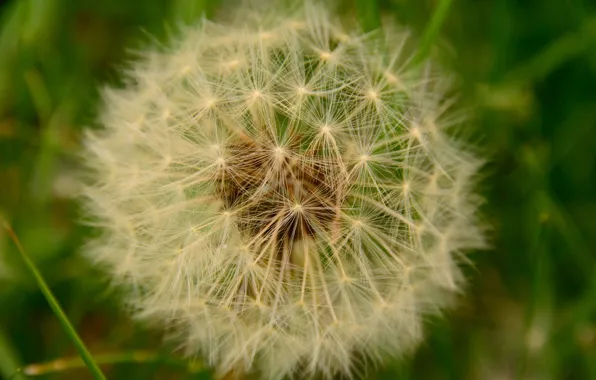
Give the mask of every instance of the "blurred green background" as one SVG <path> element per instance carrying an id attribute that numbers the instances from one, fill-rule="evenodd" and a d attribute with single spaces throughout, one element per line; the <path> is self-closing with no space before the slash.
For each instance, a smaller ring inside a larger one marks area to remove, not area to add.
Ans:
<path id="1" fill-rule="evenodd" d="M 596 379 L 596 2 L 577 0 L 363 0 L 343 0 L 366 28 L 375 28 L 380 14 L 411 28 L 423 36 L 439 3 L 450 6 L 435 45 L 442 63 L 460 75 L 461 105 L 470 109 L 469 138 L 487 158 L 479 191 L 488 199 L 482 211 L 490 223 L 492 250 L 470 253 L 474 265 L 466 269 L 470 284 L 458 307 L 441 318 L 428 320 L 428 340 L 412 357 L 372 374 L 370 378 L 398 379 Z M 119 307 L 117 294 L 107 288 L 104 278 L 78 256 L 78 249 L 88 231 L 77 225 L 77 207 L 68 198 L 77 161 L 74 157 L 82 128 L 93 123 L 100 85 L 119 81 L 119 69 L 127 57 L 126 49 L 142 47 L 154 39 L 163 40 L 179 22 L 191 22 L 204 12 L 211 18 L 227 8 L 211 0 L 0 0 L 0 216 L 11 224 L 81 336 L 109 379 L 210 379 L 210 371 L 172 355 L 172 347 L 161 344 L 161 332 L 135 325 Z M 92 377 L 76 358 L 77 352 L 62 329 L 6 232 L 0 229 L 0 379 L 19 378 L 37 371 L 42 379 L 87 379 Z"/>

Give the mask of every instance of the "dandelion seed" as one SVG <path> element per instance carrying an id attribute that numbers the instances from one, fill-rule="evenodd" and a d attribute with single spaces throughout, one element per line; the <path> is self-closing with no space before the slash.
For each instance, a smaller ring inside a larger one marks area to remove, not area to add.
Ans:
<path id="1" fill-rule="evenodd" d="M 331 17 L 323 7 L 309 1 L 293 14 L 273 13 L 268 15 L 244 8 L 237 20 L 221 26 L 210 22 L 186 30 L 167 52 L 146 52 L 146 57 L 132 66 L 125 89 L 105 89 L 101 120 L 104 130 L 87 134 L 84 160 L 90 171 L 82 193 L 92 223 L 104 233 L 87 244 L 86 255 L 102 266 L 126 289 L 137 318 L 166 325 L 190 356 L 200 356 L 223 373 L 231 371 L 257 372 L 267 379 L 294 375 L 332 377 L 338 374 L 355 377 L 386 356 L 398 356 L 421 342 L 423 318 L 445 307 L 464 281 L 456 263 L 465 250 L 483 246 L 483 237 L 475 215 L 477 199 L 469 190 L 480 163 L 447 133 L 455 119 L 449 117 L 448 78 L 428 69 L 408 68 L 409 57 L 403 52 L 405 34 L 390 34 L 381 39 L 349 29 Z"/>

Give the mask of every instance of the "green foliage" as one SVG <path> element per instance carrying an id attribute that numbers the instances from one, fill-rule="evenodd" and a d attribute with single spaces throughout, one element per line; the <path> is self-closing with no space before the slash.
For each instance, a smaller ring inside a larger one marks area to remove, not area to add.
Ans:
<path id="1" fill-rule="evenodd" d="M 62 308 L 35 264 L 24 250 L 17 236 L 9 225 L 3 222 L 3 227 L 13 241 L 23 261 L 35 279 L 37 284 L 57 318 L 69 339 L 70 339 L 77 350 L 83 362 L 89 369 L 92 374 L 94 379 L 99 380 L 105 380 L 105 377 L 92 356 L 65 314 Z"/>
<path id="2" fill-rule="evenodd" d="M 428 321 L 428 343 L 411 358 L 379 373 L 377 378 L 430 379 L 484 379 L 489 378 L 596 379 L 596 200 L 596 140 L 592 134 L 596 125 L 596 5 L 584 0 L 476 1 L 396 0 L 364 1 L 345 0 L 345 11 L 353 10 L 368 30 L 393 19 L 414 29 L 431 56 L 461 75 L 462 103 L 472 114 L 463 131 L 487 160 L 481 187 L 487 201 L 483 211 L 492 228 L 493 249 L 471 254 L 470 285 L 458 308 L 441 321 Z M 72 177 L 77 168 L 76 152 L 82 128 L 93 127 L 98 85 L 117 82 L 119 69 L 129 55 L 125 49 L 159 41 L 171 30 L 204 14 L 209 17 L 226 11 L 213 1 L 166 0 L 129 1 L 7 0 L 0 7 L 0 218 L 7 218 L 83 340 L 110 379 L 206 378 L 206 373 L 172 355 L 173 347 L 162 348 L 159 333 L 133 324 L 119 308 L 119 298 L 106 281 L 77 254 L 80 244 L 92 231 L 78 226 L 77 206 L 68 198 L 72 192 Z M 89 372 L 79 365 L 74 350 L 10 240 L 2 230 L 0 234 L 0 378 L 8 379 L 18 366 L 64 358 L 66 369 L 48 374 L 45 378 L 89 378 Z M 141 360 L 132 352 L 151 350 Z"/>

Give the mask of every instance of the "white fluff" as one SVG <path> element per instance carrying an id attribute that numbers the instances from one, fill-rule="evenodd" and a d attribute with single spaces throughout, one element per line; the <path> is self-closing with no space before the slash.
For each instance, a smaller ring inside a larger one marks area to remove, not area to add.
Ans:
<path id="1" fill-rule="evenodd" d="M 106 89 L 100 121 L 104 129 L 86 135 L 85 161 L 92 179 L 84 188 L 85 206 L 102 235 L 89 243 L 85 254 L 107 268 L 116 281 L 124 285 L 137 317 L 169 326 L 189 354 L 201 356 L 221 371 L 257 371 L 262 377 L 355 375 L 369 365 L 412 349 L 422 340 L 422 318 L 447 306 L 464 281 L 457 265 L 463 250 L 481 246 L 484 238 L 474 217 L 478 199 L 468 191 L 480 162 L 444 131 L 460 121 L 450 116 L 449 80 L 423 66 L 411 67 L 402 52 L 406 33 L 385 32 L 382 39 L 345 29 L 321 7 L 310 3 L 290 15 L 240 13 L 245 20 L 222 25 L 205 21 L 186 31 L 168 51 L 149 51 L 129 69 L 127 85 L 122 89 Z"/>

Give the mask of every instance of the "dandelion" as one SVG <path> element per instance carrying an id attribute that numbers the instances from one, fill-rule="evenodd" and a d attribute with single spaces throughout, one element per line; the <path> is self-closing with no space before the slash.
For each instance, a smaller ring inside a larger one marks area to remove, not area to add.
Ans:
<path id="1" fill-rule="evenodd" d="M 450 112 L 449 79 L 423 66 L 412 68 L 402 49 L 408 35 L 393 31 L 381 38 L 352 32 L 317 4 L 309 3 L 290 14 L 271 14 L 265 17 L 246 9 L 239 20 L 221 25 L 205 21 L 185 31 L 170 49 L 144 52 L 142 58 L 129 68 L 125 87 L 105 89 L 100 131 L 87 133 L 84 160 L 90 171 L 83 193 L 91 222 L 103 232 L 88 244 L 86 254 L 109 272 L 116 282 L 124 287 L 136 317 L 167 326 L 189 355 L 200 356 L 220 371 L 257 372 L 267 379 L 288 376 L 353 376 L 385 358 L 411 351 L 422 339 L 422 318 L 447 307 L 464 282 L 458 266 L 466 249 L 482 246 L 482 234 L 474 216 L 478 200 L 469 190 L 479 163 L 447 130 L 461 121 Z"/>

